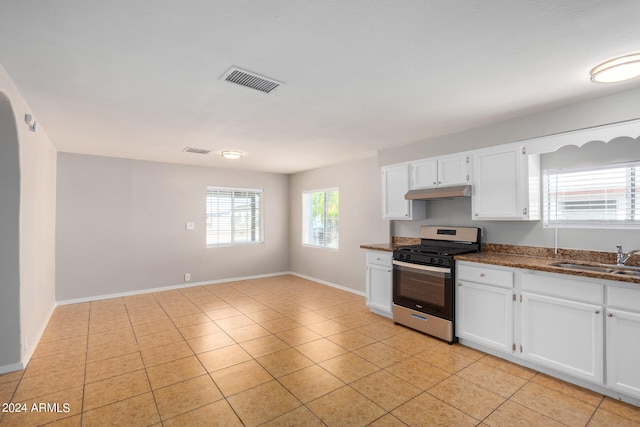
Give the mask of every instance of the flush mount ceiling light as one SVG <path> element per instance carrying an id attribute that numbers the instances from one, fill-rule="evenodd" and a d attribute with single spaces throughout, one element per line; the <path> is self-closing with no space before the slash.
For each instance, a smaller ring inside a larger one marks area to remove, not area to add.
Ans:
<path id="1" fill-rule="evenodd" d="M 243 153 L 238 151 L 222 151 L 221 153 L 222 157 L 226 158 L 227 159 L 238 159 L 242 157 L 243 155 Z"/>
<path id="2" fill-rule="evenodd" d="M 640 76 L 640 53 L 636 53 L 615 58 L 605 62 L 593 68 L 590 73 L 592 82 L 601 83 L 610 83 L 619 82 L 635 78 Z"/>

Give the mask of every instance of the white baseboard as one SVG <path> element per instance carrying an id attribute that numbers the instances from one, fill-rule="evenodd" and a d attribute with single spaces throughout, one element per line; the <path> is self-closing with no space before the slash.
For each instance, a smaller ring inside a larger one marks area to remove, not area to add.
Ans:
<path id="1" fill-rule="evenodd" d="M 35 351 L 39 342 L 43 335 L 45 330 L 48 325 L 51 318 L 57 305 L 55 302 L 50 309 L 46 317 L 46 321 L 40 326 L 40 328 L 35 337 L 29 337 L 30 344 L 27 348 L 24 354 L 22 354 L 22 364 L 25 368 L 27 366 Z M 24 346 L 24 342 L 20 344 Z"/>
<path id="2" fill-rule="evenodd" d="M 200 282 L 193 282 L 167 286 L 130 291 L 118 293 L 71 299 L 57 301 L 57 305 L 64 305 L 88 302 L 116 298 L 143 294 L 157 292 L 188 288 L 192 287 L 230 282 L 247 280 L 271 277 L 289 274 L 294 274 L 287 272 L 279 272 L 260 275 L 249 276 L 202 281 Z"/>
<path id="3" fill-rule="evenodd" d="M 364 292 L 312 277 L 294 272 L 288 271 L 286 272 L 281 272 L 249 276 L 211 280 L 159 287 L 118 293 L 71 299 L 57 301 L 55 305 L 64 305 L 88 302 L 116 298 L 143 294 L 157 292 L 207 285 L 247 280 L 256 279 L 286 275 L 292 275 L 316 282 L 361 296 L 365 296 Z"/>
<path id="4" fill-rule="evenodd" d="M 20 362 L 15 364 L 5 365 L 0 366 L 0 374 L 4 374 L 7 373 L 21 370 L 25 368 L 26 364 L 23 364 L 23 362 Z"/>
<path id="5" fill-rule="evenodd" d="M 348 292 L 361 296 L 365 297 L 367 293 L 343 286 L 330 282 L 319 279 L 309 276 L 294 272 L 288 272 L 288 274 L 294 275 L 298 277 L 313 281 L 328 286 Z"/>

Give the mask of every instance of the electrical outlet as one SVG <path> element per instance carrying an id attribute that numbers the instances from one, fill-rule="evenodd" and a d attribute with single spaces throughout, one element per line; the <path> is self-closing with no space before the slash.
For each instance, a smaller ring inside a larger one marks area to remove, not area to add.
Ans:
<path id="1" fill-rule="evenodd" d="M 185 226 L 186 228 L 186 230 L 194 230 L 195 228 L 195 223 L 193 222 L 186 222 Z"/>
<path id="2" fill-rule="evenodd" d="M 185 273 L 184 276 L 184 281 L 187 282 L 191 280 L 190 273 Z"/>

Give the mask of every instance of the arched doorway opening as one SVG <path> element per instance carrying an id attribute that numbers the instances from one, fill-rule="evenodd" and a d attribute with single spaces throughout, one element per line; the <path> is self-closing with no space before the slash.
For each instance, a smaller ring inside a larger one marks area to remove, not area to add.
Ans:
<path id="1" fill-rule="evenodd" d="M 20 190 L 20 177 L 19 144 L 15 115 L 9 99 L 4 93 L 0 92 L 0 344 L 0 366 L 17 365 L 21 360 L 20 337 L 20 264 L 19 260 Z"/>

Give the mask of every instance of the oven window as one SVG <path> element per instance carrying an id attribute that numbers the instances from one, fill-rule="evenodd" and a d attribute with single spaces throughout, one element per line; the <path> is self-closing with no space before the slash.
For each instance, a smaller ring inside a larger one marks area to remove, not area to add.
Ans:
<path id="1" fill-rule="evenodd" d="M 437 272 L 420 270 L 417 264 L 415 269 L 407 266 L 394 265 L 393 276 L 393 296 L 395 304 L 442 317 L 452 319 L 453 313 L 453 299 L 452 295 L 453 289 L 452 280 L 452 276 L 450 271 Z"/>
<path id="2" fill-rule="evenodd" d="M 403 297 L 411 299 L 418 302 L 422 302 L 442 307 L 445 303 L 445 290 L 444 275 L 441 273 L 433 273 L 420 271 L 416 271 L 401 267 L 401 273 L 402 277 L 399 283 L 399 295 Z"/>

